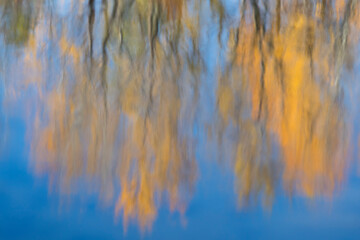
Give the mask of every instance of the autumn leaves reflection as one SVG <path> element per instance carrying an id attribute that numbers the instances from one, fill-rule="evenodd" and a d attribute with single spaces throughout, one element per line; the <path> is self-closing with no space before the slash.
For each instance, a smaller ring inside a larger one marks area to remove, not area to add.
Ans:
<path id="1" fill-rule="evenodd" d="M 345 178 L 349 140 L 349 128 L 345 122 L 343 73 L 350 70 L 354 62 L 353 50 L 357 48 L 360 27 L 359 2 L 355 0 L 341 1 L 294 1 L 280 0 L 268 1 L 246 0 L 237 2 L 238 12 L 235 17 L 226 12 L 225 1 L 142 0 L 82 1 L 71 2 L 71 18 L 50 14 L 55 6 L 44 3 L 37 14 L 38 21 L 33 30 L 26 32 L 21 21 L 28 15 L 18 16 L 24 2 L 15 0 L 12 4 L 17 15 L 9 17 L 4 3 L 0 1 L 0 9 L 8 20 L 20 24 L 16 39 L 3 31 L 7 44 L 24 44 L 24 63 L 37 79 L 25 79 L 26 84 L 35 85 L 34 116 L 29 117 L 28 125 L 33 161 L 37 172 L 49 174 L 52 180 L 69 190 L 74 182 L 84 178 L 99 181 L 101 196 L 106 200 L 116 199 L 115 213 L 122 216 L 125 224 L 134 218 L 143 229 L 150 228 L 162 203 L 168 204 L 171 210 L 183 212 L 194 190 L 198 172 L 195 155 L 197 135 L 194 130 L 194 120 L 201 126 L 211 126 L 207 141 L 215 137 L 224 161 L 229 161 L 236 177 L 236 193 L 242 206 L 261 199 L 270 206 L 277 188 L 282 185 L 289 194 L 297 193 L 308 197 L 331 196 L 337 185 Z M 228 55 L 217 60 L 221 66 L 215 78 L 211 75 L 204 59 L 208 57 L 208 51 L 218 51 L 216 44 L 204 52 L 200 46 L 208 43 L 208 33 L 204 12 L 210 9 L 218 20 L 219 30 L 217 37 L 219 44 Z M 198 109 L 210 107 L 199 100 L 201 89 L 208 88 L 208 82 L 214 80 L 216 86 L 214 90 L 216 100 L 211 123 L 198 115 Z M 220 42 L 226 36 L 226 45 Z"/>
<path id="2" fill-rule="evenodd" d="M 55 59 L 59 59 L 61 66 L 56 81 L 44 78 L 39 80 L 39 88 L 46 88 L 46 84 L 54 84 L 39 96 L 34 124 L 31 128 L 33 157 L 37 171 L 48 173 L 68 190 L 73 182 L 84 176 L 90 180 L 95 179 L 99 181 L 101 194 L 107 201 L 116 198 L 115 212 L 122 216 L 125 224 L 131 219 L 136 219 L 143 229 L 149 228 L 154 220 L 161 202 L 165 201 L 169 203 L 171 210 L 183 212 L 193 190 L 197 173 L 196 163 L 194 157 L 194 141 L 190 127 L 195 112 L 196 94 L 189 85 L 194 85 L 194 74 L 187 70 L 192 51 L 182 52 L 176 38 L 160 41 L 159 28 L 170 14 L 162 9 L 162 4 L 142 2 L 123 2 L 112 5 L 111 15 L 107 15 L 107 5 L 102 5 L 101 18 L 105 25 L 96 29 L 95 1 L 90 1 L 90 28 L 88 45 L 80 46 L 70 37 L 71 33 L 70 22 L 63 21 L 60 36 L 50 39 L 56 50 L 49 50 Z M 175 20 L 172 24 L 161 29 L 171 34 L 180 34 L 183 30 Z M 106 29 L 98 49 L 95 44 L 98 37 L 96 33 L 100 29 Z M 86 47 L 90 52 L 84 58 Z M 134 15 L 140 24 L 134 23 Z"/>
<path id="3" fill-rule="evenodd" d="M 274 12 L 271 19 L 271 25 L 267 27 L 256 1 L 249 1 L 252 5 L 247 7 L 248 1 L 243 1 L 242 11 L 253 11 L 253 18 L 249 19 L 243 17 L 238 28 L 231 30 L 229 40 L 235 52 L 224 75 L 219 79 L 217 93 L 218 112 L 220 117 L 220 136 L 226 135 L 226 128 L 233 135 L 236 130 L 235 141 L 231 142 L 234 160 L 235 173 L 238 178 L 238 192 L 240 201 L 249 200 L 252 194 L 263 191 L 267 202 L 274 192 L 274 180 L 278 170 L 273 166 L 280 163 L 272 158 L 281 158 L 280 164 L 284 167 L 282 175 L 283 184 L 289 193 L 299 192 L 311 197 L 318 195 L 331 195 L 338 183 L 342 181 L 346 165 L 349 131 L 345 123 L 342 94 L 343 89 L 338 80 L 346 61 L 351 66 L 351 55 L 347 50 L 355 48 L 350 43 L 358 41 L 358 13 L 355 9 L 359 2 L 349 1 L 335 11 L 332 6 L 325 2 L 314 4 L 309 1 L 299 2 L 274 1 Z M 275 141 L 281 153 L 274 156 L 272 145 Z"/>

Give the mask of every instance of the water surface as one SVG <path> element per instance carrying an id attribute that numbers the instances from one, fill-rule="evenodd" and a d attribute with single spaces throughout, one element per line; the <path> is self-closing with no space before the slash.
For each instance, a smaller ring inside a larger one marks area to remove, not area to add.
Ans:
<path id="1" fill-rule="evenodd" d="M 0 239 L 206 239 L 301 239 L 305 238 L 356 239 L 360 238 L 360 175 L 358 155 L 359 133 L 359 69 L 360 5 L 359 0 L 305 1 L 276 0 L 50 0 L 0 0 L 0 134 Z"/>

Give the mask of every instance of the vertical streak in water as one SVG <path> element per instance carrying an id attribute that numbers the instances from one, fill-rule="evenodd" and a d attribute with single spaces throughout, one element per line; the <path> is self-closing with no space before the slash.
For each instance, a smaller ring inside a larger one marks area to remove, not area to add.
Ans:
<path id="1" fill-rule="evenodd" d="M 89 11 L 90 9 L 88 23 L 89 27 L 89 31 L 90 49 L 90 55 L 92 61 L 93 53 L 93 28 L 95 17 L 95 8 L 94 3 L 95 5 L 95 0 L 89 0 Z"/>
<path id="2" fill-rule="evenodd" d="M 265 84 L 264 80 L 265 74 L 265 63 L 263 49 L 262 44 L 263 38 L 263 34 L 265 30 L 265 26 L 263 21 L 262 20 L 258 3 L 256 0 L 252 0 L 251 3 L 254 12 L 254 16 L 256 31 L 256 36 L 258 43 L 259 50 L 261 55 L 261 67 L 260 86 L 261 84 L 260 93 L 260 97 L 258 113 L 257 120 L 260 120 L 263 104 L 265 88 Z"/>
<path id="3" fill-rule="evenodd" d="M 103 61 L 101 71 L 101 84 L 103 92 L 103 99 L 104 105 L 105 115 L 106 119 L 108 114 L 107 103 L 107 79 L 106 77 L 107 73 L 107 69 L 108 57 L 106 49 L 110 33 L 109 19 L 108 16 L 108 4 L 107 0 L 103 0 L 102 2 L 103 6 L 103 10 L 104 18 L 105 29 L 104 36 L 102 44 L 102 51 Z"/>

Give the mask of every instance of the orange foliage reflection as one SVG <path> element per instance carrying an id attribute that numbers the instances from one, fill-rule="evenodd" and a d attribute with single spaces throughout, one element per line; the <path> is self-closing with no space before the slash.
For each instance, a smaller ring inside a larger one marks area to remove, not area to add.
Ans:
<path id="1" fill-rule="evenodd" d="M 258 1 L 244 1 L 241 7 L 244 16 L 248 11 L 252 18 L 243 17 L 238 28 L 230 31 L 229 46 L 235 48 L 236 52 L 230 57 L 231 61 L 224 78 L 219 79 L 218 96 L 218 110 L 221 121 L 219 127 L 223 129 L 233 126 L 238 127 L 237 140 L 235 147 L 235 172 L 239 179 L 239 200 L 248 199 L 252 192 L 263 191 L 267 199 L 272 196 L 277 172 L 272 165 L 278 164 L 269 148 L 269 139 L 277 139 L 281 153 L 277 156 L 283 163 L 283 184 L 291 194 L 295 189 L 309 197 L 332 194 L 336 185 L 342 181 L 347 164 L 348 140 L 349 130 L 345 123 L 342 99 L 343 89 L 339 79 L 344 65 L 351 66 L 352 56 L 349 50 L 355 48 L 358 38 L 358 14 L 359 2 L 350 0 L 345 4 L 338 3 L 343 1 L 335 1 L 336 11 L 332 10 L 332 4 L 325 2 L 315 4 L 309 1 L 302 3 L 298 1 L 274 1 L 264 10 Z M 271 11 L 270 27 L 261 16 Z"/>

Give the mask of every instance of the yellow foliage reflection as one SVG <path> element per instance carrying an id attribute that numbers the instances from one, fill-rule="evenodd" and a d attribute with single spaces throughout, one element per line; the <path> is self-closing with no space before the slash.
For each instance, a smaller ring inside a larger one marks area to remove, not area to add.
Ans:
<path id="1" fill-rule="evenodd" d="M 332 194 L 337 184 L 341 183 L 347 165 L 348 135 L 348 128 L 345 123 L 342 99 L 343 90 L 339 79 L 344 65 L 351 66 L 352 56 L 348 49 L 354 49 L 358 41 L 358 1 L 334 1 L 337 9 L 332 9 L 332 3 L 325 2 L 273 1 L 263 9 L 259 1 L 244 1 L 241 7 L 244 16 L 241 20 L 238 28 L 230 31 L 229 44 L 236 52 L 230 56 L 230 62 L 224 77 L 220 78 L 217 97 L 220 120 L 220 129 L 237 128 L 237 139 L 234 150 L 235 160 L 235 172 L 239 180 L 239 200 L 247 199 L 255 192 L 263 191 L 267 199 L 273 195 L 276 172 L 273 165 L 278 164 L 269 150 L 269 138 L 277 139 L 281 153 L 275 158 L 280 158 L 283 166 L 283 182 L 287 190 L 291 193 L 297 190 L 309 197 Z M 270 27 L 263 18 L 265 14 L 270 14 Z M 245 18 L 247 12 L 252 18 Z M 263 159 L 255 160 L 259 158 L 259 153 Z M 220 136 L 224 134 L 222 129 Z"/>
<path id="2" fill-rule="evenodd" d="M 115 209 L 116 214 L 122 214 L 125 226 L 130 219 L 137 220 L 143 230 L 150 228 L 155 218 L 161 202 L 168 201 L 171 211 L 179 211 L 183 214 L 194 185 L 196 177 L 196 164 L 194 159 L 193 142 L 191 134 L 188 129 L 192 121 L 194 111 L 190 111 L 194 102 L 195 92 L 188 87 L 193 78 L 193 74 L 184 72 L 189 64 L 183 60 L 177 43 L 161 42 L 160 37 L 173 35 L 181 31 L 180 27 L 164 26 L 165 33 L 160 33 L 156 27 L 171 16 L 169 24 L 177 23 L 172 17 L 181 17 L 180 12 L 181 4 L 174 8 L 167 2 L 136 2 L 135 6 L 129 6 L 130 2 L 120 3 L 116 1 L 111 5 L 104 1 L 102 12 L 97 12 L 94 1 L 89 1 L 89 36 L 87 44 L 82 45 L 77 43 L 77 39 L 71 36 L 71 23 L 62 19 L 61 34 L 57 37 L 44 22 L 39 24 L 35 33 L 31 38 L 26 54 L 35 58 L 35 64 L 29 56 L 25 59 L 29 66 L 36 72 L 50 73 L 52 68 L 59 69 L 60 76 L 56 75 L 56 79 L 49 79 L 43 75 L 37 78 L 36 83 L 39 93 L 36 108 L 35 120 L 31 130 L 32 151 L 37 171 L 47 173 L 64 187 L 64 191 L 70 190 L 71 185 L 83 177 L 100 181 L 101 196 L 107 201 L 117 197 Z M 54 60 L 50 62 L 47 70 L 41 68 L 41 62 L 45 56 L 41 52 L 43 46 L 36 46 L 33 41 L 43 41 L 49 38 L 54 49 L 44 49 L 52 52 Z M 101 16 L 105 26 L 96 26 L 92 19 Z M 139 16 L 140 25 L 134 26 L 132 16 Z M 95 35 L 97 28 L 105 28 L 104 35 Z M 122 21 L 120 32 L 115 27 L 115 21 Z M 117 47 L 120 34 L 120 54 L 112 49 Z M 80 14 L 78 4 L 73 7 L 74 14 Z M 153 19 L 149 27 L 145 27 L 149 18 Z M 110 64 L 115 64 L 119 67 L 109 69 Z M 97 39 L 101 39 L 101 45 L 96 45 Z M 115 187 L 120 184 L 120 193 Z M 90 56 L 87 52 L 86 48 L 90 49 Z M 85 31 L 81 28 L 75 31 Z"/>

